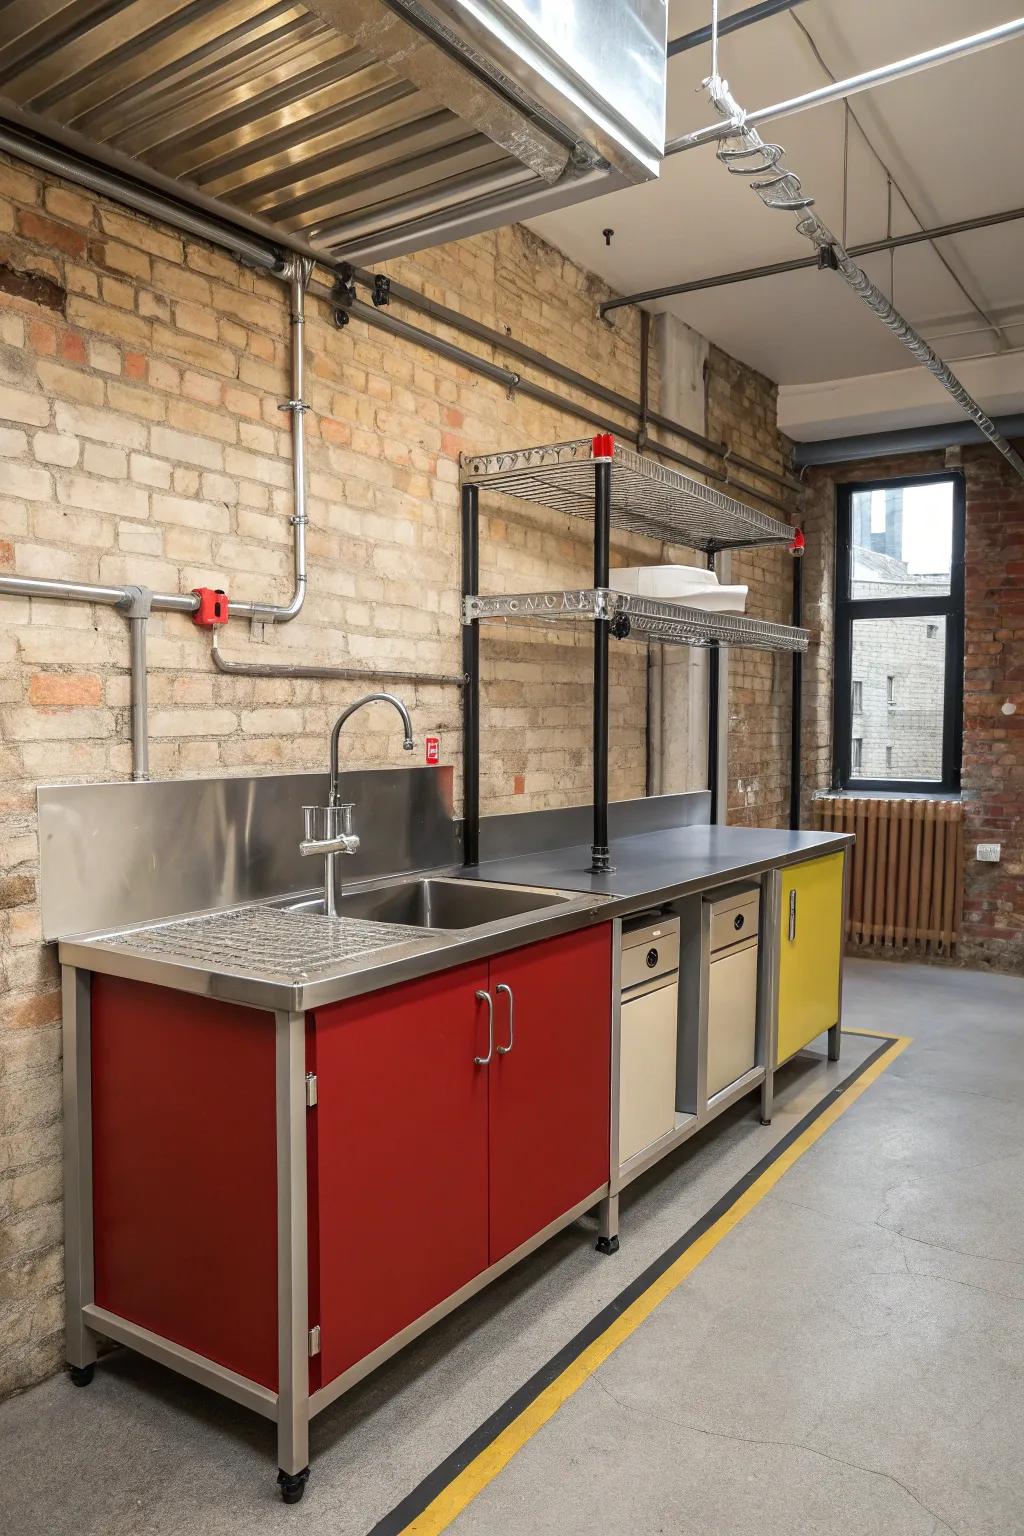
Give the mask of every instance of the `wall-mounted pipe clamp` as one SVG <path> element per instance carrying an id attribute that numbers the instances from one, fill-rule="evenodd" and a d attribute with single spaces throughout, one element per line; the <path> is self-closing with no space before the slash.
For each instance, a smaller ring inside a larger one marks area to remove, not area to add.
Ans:
<path id="1" fill-rule="evenodd" d="M 221 589 L 213 589 L 206 587 L 193 589 L 193 593 L 199 600 L 199 605 L 193 616 L 193 622 L 198 626 L 208 628 L 224 624 L 229 620 L 229 601 L 226 592 Z"/>

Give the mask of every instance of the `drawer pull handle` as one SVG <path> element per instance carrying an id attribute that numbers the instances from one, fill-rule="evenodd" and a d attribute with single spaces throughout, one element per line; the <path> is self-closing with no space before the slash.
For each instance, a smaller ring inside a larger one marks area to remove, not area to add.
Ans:
<path id="1" fill-rule="evenodd" d="M 475 995 L 477 1000 L 486 1002 L 488 1010 L 488 1047 L 487 1056 L 474 1056 L 474 1065 L 489 1065 L 494 1052 L 494 1008 L 493 999 L 489 991 L 478 990 Z"/>
<path id="2" fill-rule="evenodd" d="M 508 998 L 509 1016 L 509 1035 L 507 1045 L 498 1047 L 496 1052 L 503 1055 L 508 1054 L 512 1050 L 514 1043 L 514 998 L 512 990 L 507 984 L 502 983 L 497 986 L 496 992 L 506 994 Z"/>
<path id="3" fill-rule="evenodd" d="M 790 942 L 795 941 L 797 924 L 797 890 L 794 888 L 790 891 L 789 904 L 788 937 Z"/>

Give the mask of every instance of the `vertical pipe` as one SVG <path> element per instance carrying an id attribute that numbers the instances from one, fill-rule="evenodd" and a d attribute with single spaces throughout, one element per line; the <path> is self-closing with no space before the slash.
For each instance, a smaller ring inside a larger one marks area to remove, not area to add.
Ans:
<path id="1" fill-rule="evenodd" d="M 464 618 L 462 634 L 463 667 L 466 679 L 463 695 L 463 782 L 464 864 L 473 865 L 479 862 L 480 785 L 480 675 L 479 620 L 468 622 Z M 479 592 L 479 491 L 476 485 L 463 485 L 461 495 L 462 541 L 462 593 L 464 598 Z"/>
<path id="2" fill-rule="evenodd" d="M 791 747 L 790 752 L 790 828 L 799 831 L 801 824 L 802 736 L 802 701 L 803 655 L 797 650 L 792 657 Z M 803 560 L 798 556 L 793 557 L 793 588 L 792 605 L 794 626 L 802 625 L 802 578 Z"/>
<path id="3" fill-rule="evenodd" d="M 720 657 L 718 645 L 710 647 L 708 673 L 708 733 L 707 780 L 710 793 L 710 823 L 715 826 L 719 819 L 719 734 L 720 712 Z M 714 552 L 709 552 L 707 558 L 707 568 L 714 572 L 716 559 Z"/>
<path id="4" fill-rule="evenodd" d="M 607 872 L 611 868 L 608 838 L 609 659 L 609 620 L 601 617 L 594 624 L 593 774 L 593 826 L 592 871 Z M 610 576 L 610 520 L 611 460 L 595 460 L 594 586 L 599 589 L 608 587 Z"/>
<path id="5" fill-rule="evenodd" d="M 144 781 L 149 779 L 148 735 L 147 616 L 130 616 L 129 620 L 132 780 Z"/>

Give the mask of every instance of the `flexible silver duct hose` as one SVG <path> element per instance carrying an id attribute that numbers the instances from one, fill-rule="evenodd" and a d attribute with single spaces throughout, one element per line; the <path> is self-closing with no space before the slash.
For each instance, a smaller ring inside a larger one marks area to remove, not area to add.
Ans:
<path id="1" fill-rule="evenodd" d="M 745 113 L 732 96 L 726 81 L 714 73 L 705 83 L 713 106 L 735 127 L 717 153 L 732 174 L 751 176 L 751 185 L 767 207 L 795 213 L 797 230 L 816 246 L 852 289 L 921 365 L 933 375 L 956 403 L 1024 480 L 1024 461 L 955 374 L 850 256 L 840 241 L 813 209 L 813 199 L 804 194 L 799 177 L 782 164 L 785 152 L 780 145 L 765 142 L 755 128 L 746 126 Z"/>

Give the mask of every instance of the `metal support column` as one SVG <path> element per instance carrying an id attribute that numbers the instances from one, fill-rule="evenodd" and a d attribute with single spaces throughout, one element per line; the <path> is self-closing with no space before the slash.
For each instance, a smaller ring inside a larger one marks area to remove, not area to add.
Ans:
<path id="1" fill-rule="evenodd" d="M 803 654 L 794 650 L 792 657 L 791 742 L 790 757 L 790 828 L 799 831 L 801 824 L 802 752 L 802 702 Z M 803 559 L 794 551 L 792 605 L 794 626 L 801 626 L 803 622 L 802 579 Z"/>
<path id="2" fill-rule="evenodd" d="M 276 1042 L 276 1083 L 279 1373 L 277 1411 L 279 1479 L 287 1502 L 300 1495 L 309 1471 L 309 1349 L 305 1051 L 305 1014 L 280 1010 L 275 1016 Z"/>
<path id="3" fill-rule="evenodd" d="M 89 1379 L 97 1354 L 95 1336 L 84 1321 L 83 1308 L 94 1301 L 91 1087 L 91 973 L 71 966 L 62 966 L 64 1167 L 66 1355 L 74 1379 L 82 1383 Z"/>
<path id="4" fill-rule="evenodd" d="M 479 861 L 480 788 L 480 645 L 479 622 L 474 620 L 463 624 L 462 650 L 465 685 L 463 696 L 463 787 L 464 863 L 471 866 Z M 462 597 L 473 595 L 479 592 L 479 493 L 476 485 L 463 485 L 461 495 L 462 541 Z"/>
<path id="5" fill-rule="evenodd" d="M 611 869 L 608 830 L 609 668 L 609 621 L 602 617 L 594 625 L 593 771 L 593 827 L 592 870 L 598 874 Z M 610 572 L 611 459 L 595 459 L 594 587 L 599 589 L 609 587 Z"/>

